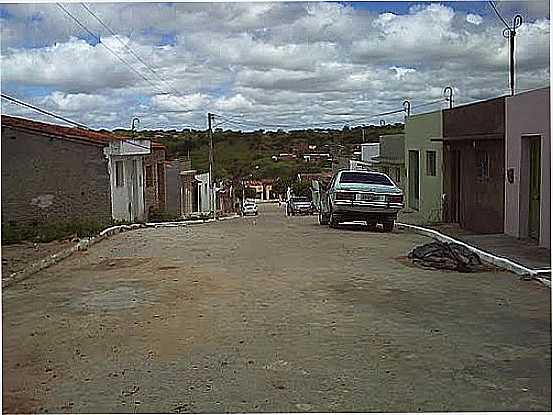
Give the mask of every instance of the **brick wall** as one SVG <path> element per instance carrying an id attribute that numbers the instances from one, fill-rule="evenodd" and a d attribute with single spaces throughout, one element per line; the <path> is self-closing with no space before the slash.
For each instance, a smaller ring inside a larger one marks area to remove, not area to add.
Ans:
<path id="1" fill-rule="evenodd" d="M 154 210 L 162 212 L 166 209 L 165 202 L 165 168 L 164 164 L 165 160 L 165 150 L 161 149 L 153 149 L 152 153 L 144 158 L 145 208 L 146 215 L 148 215 Z"/>
<path id="2" fill-rule="evenodd" d="M 100 225 L 109 225 L 111 221 L 110 183 L 107 163 L 101 146 L 85 144 L 58 138 L 50 137 L 3 126 L 1 139 L 2 183 L 2 225 L 14 225 L 20 227 L 31 227 L 43 225 L 53 225 L 75 223 L 94 223 Z"/>

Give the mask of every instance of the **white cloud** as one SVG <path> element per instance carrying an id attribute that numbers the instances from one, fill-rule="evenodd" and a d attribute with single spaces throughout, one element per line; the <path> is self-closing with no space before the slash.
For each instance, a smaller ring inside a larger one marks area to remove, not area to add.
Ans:
<path id="1" fill-rule="evenodd" d="M 236 95 L 231 97 L 224 97 L 219 99 L 215 101 L 215 106 L 218 110 L 227 111 L 250 111 L 254 110 L 254 105 L 252 101 L 246 98 L 240 93 Z"/>
<path id="2" fill-rule="evenodd" d="M 114 57 L 101 44 L 88 44 L 89 36 L 53 4 L 0 5 L 6 11 L 0 19 L 2 33 L 1 64 L 2 88 L 20 98 L 98 127 L 128 126 L 133 116 L 140 114 L 141 126 L 195 126 L 205 129 L 205 112 L 210 111 L 243 113 L 258 121 L 295 123 L 333 120 L 328 114 L 350 112 L 375 113 L 396 109 L 405 98 L 414 103 L 435 100 L 447 84 L 455 87 L 457 103 L 503 94 L 508 91 L 508 42 L 501 36 L 502 25 L 494 16 L 463 12 L 437 3 L 415 5 L 405 14 L 377 13 L 338 3 L 313 2 L 309 3 L 113 3 L 93 3 L 88 6 L 118 34 L 115 38 L 78 4 L 64 4 L 69 10 L 133 67 L 156 84 L 155 88 Z M 548 12 L 540 18 L 526 18 L 517 32 L 517 50 L 518 86 L 522 89 L 544 85 L 549 81 L 549 23 Z M 122 43 L 134 51 L 155 70 L 157 76 L 131 55 Z M 500 0 L 497 7 L 511 7 Z M 534 11 L 545 8 L 526 6 Z"/>
<path id="3" fill-rule="evenodd" d="M 155 95 L 152 99 L 153 109 L 161 111 L 189 111 L 204 108 L 209 102 L 209 96 L 199 93 L 189 95 L 184 96 L 162 95 Z"/>
<path id="4" fill-rule="evenodd" d="M 470 14 L 467 14 L 466 19 L 467 22 L 478 26 L 479 25 L 483 22 L 483 18 L 479 15 L 475 14 L 468 13 Z"/>

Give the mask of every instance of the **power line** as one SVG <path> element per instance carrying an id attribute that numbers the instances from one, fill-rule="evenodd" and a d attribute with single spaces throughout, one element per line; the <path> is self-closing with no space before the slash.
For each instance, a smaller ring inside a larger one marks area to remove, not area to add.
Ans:
<path id="1" fill-rule="evenodd" d="M 445 102 L 445 98 L 442 98 L 442 99 L 434 101 L 421 104 L 415 106 L 410 109 L 415 109 L 432 105 L 439 103 L 441 103 Z"/>
<path id="2" fill-rule="evenodd" d="M 79 123 L 58 115 L 52 113 L 27 103 L 18 100 L 2 93 L 1 98 L 16 104 L 29 108 L 33 110 L 49 116 L 63 121 L 66 123 L 85 129 L 89 130 L 90 128 L 83 124 Z"/>
<path id="3" fill-rule="evenodd" d="M 506 27 L 506 28 L 510 29 L 510 27 L 506 21 L 501 15 L 497 9 L 493 1 L 489 0 L 489 3 L 495 12 L 496 14 Z"/>
<path id="4" fill-rule="evenodd" d="M 105 23 L 85 4 L 81 2 L 81 6 L 99 22 L 111 35 L 115 37 L 122 46 L 133 56 L 141 63 L 159 80 L 164 84 L 170 88 L 177 96 L 180 93 L 170 85 L 162 78 L 158 75 L 157 71 L 153 69 L 150 65 L 141 58 L 135 51 L 119 38 L 117 34 Z"/>
<path id="5" fill-rule="evenodd" d="M 163 92 L 163 94 L 168 94 L 162 90 L 156 85 L 148 78 L 138 71 L 130 64 L 126 61 L 113 50 L 101 41 L 100 37 L 95 34 L 91 31 L 64 7 L 59 3 L 55 4 L 62 10 L 80 27 L 96 40 L 100 44 L 113 55 L 124 64 L 140 77 L 154 87 Z"/>
<path id="6" fill-rule="evenodd" d="M 324 125 L 329 125 L 344 124 L 368 119 L 402 112 L 405 110 L 401 109 L 399 110 L 390 111 L 377 114 L 372 114 L 347 120 L 342 120 L 330 121 L 315 123 L 295 124 L 297 125 L 289 124 L 269 124 L 256 122 L 252 121 L 242 120 L 238 120 L 234 118 L 224 116 L 219 114 L 214 114 L 218 117 L 224 120 L 232 121 L 236 124 L 240 124 L 245 127 L 249 126 L 252 127 L 266 127 L 289 128 L 314 127 Z M 351 115 L 349 114 L 343 114 L 346 115 Z"/>
<path id="7" fill-rule="evenodd" d="M 91 128 L 87 126 L 50 112 L 16 99 L 12 97 L 6 95 L 2 93 L 1 98 L 5 99 L 15 104 L 23 106 L 31 109 L 38 112 L 49 116 L 53 118 L 61 120 L 67 123 L 86 130 L 95 132 Z M 151 148 L 140 144 L 134 143 L 128 140 L 122 139 L 121 141 L 125 142 L 133 146 L 139 147 L 145 149 L 151 150 Z"/>

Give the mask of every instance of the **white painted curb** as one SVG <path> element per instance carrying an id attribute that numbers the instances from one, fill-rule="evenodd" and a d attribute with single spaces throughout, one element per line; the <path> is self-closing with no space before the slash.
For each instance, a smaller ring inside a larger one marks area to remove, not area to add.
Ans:
<path id="1" fill-rule="evenodd" d="M 125 231 L 129 231 L 149 227 L 173 227 L 186 226 L 194 224 L 212 223 L 212 222 L 239 218 L 239 215 L 230 215 L 232 216 L 223 217 L 216 219 L 170 222 L 153 223 L 122 225 L 118 225 L 107 228 L 101 231 L 98 236 L 90 238 L 84 238 L 74 245 L 28 266 L 22 270 L 13 273 L 7 278 L 2 278 L 2 288 L 6 288 L 29 277 L 34 274 L 59 262 L 78 251 L 85 251 L 91 246 L 111 236 Z"/>
<path id="2" fill-rule="evenodd" d="M 464 242 L 443 234 L 435 230 L 426 228 L 419 226 L 401 223 L 396 223 L 397 229 L 405 229 L 437 240 L 442 242 L 455 243 L 463 246 L 475 253 L 483 260 L 496 266 L 510 271 L 522 276 L 529 276 L 541 282 L 546 286 L 551 287 L 551 283 L 548 279 L 540 277 L 541 274 L 551 273 L 551 269 L 534 269 L 528 268 L 507 258 L 495 255 L 470 245 Z"/>

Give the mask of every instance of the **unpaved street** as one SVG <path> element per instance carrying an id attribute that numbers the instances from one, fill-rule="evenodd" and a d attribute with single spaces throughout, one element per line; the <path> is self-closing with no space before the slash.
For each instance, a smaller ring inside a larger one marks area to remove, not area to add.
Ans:
<path id="1" fill-rule="evenodd" d="M 410 266 L 404 257 L 414 245 L 428 241 L 422 237 L 396 231 L 390 234 L 353 229 L 331 229 L 316 225 L 316 217 L 285 217 L 281 208 L 261 205 L 259 216 L 185 227 L 145 229 L 118 235 L 3 291 L 3 412 L 208 412 L 499 411 L 551 410 L 551 334 L 549 289 L 504 272 L 466 274 L 426 270 Z"/>

